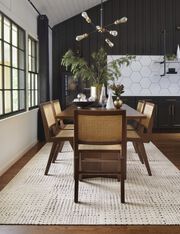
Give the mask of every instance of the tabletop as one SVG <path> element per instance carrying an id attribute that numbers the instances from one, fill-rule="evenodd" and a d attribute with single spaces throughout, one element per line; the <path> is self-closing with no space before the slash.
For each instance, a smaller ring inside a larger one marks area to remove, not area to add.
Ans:
<path id="1" fill-rule="evenodd" d="M 122 110 L 126 110 L 126 118 L 129 119 L 139 119 L 146 118 L 146 115 L 143 114 L 134 109 L 126 104 L 123 104 L 121 108 Z M 59 115 L 56 116 L 56 118 L 64 120 L 62 119 L 73 119 L 74 117 L 74 110 L 78 109 L 77 108 L 77 107 L 73 105 L 66 108 L 66 109 L 62 111 Z M 88 108 L 91 109 L 97 110 L 102 109 L 103 109 L 103 110 L 106 108 Z"/>

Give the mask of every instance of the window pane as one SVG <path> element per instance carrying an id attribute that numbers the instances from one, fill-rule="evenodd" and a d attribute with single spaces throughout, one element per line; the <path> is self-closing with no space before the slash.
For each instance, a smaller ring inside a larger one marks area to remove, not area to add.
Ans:
<path id="1" fill-rule="evenodd" d="M 36 89 L 35 94 L 35 105 L 38 105 L 38 91 Z"/>
<path id="2" fill-rule="evenodd" d="M 8 42 L 10 42 L 10 21 L 6 18 L 4 18 L 4 40 Z"/>
<path id="3" fill-rule="evenodd" d="M 23 71 L 19 71 L 19 89 L 25 89 L 25 72 Z"/>
<path id="4" fill-rule="evenodd" d="M 18 91 L 13 91 L 13 111 L 17 111 L 18 109 Z"/>
<path id="5" fill-rule="evenodd" d="M 29 55 L 31 56 L 32 55 L 31 52 L 31 39 L 29 39 L 28 42 L 28 47 Z"/>
<path id="6" fill-rule="evenodd" d="M 20 69 L 24 69 L 25 62 L 23 61 L 25 60 L 24 56 L 24 52 L 23 52 L 19 50 L 19 67 Z"/>
<path id="7" fill-rule="evenodd" d="M 10 91 L 6 91 L 4 92 L 5 98 L 4 96 L 5 100 L 5 113 L 7 113 L 11 112 L 11 92 Z"/>
<path id="8" fill-rule="evenodd" d="M 32 56 L 35 57 L 35 41 L 32 41 Z"/>
<path id="9" fill-rule="evenodd" d="M 18 70 L 17 69 L 13 69 L 12 76 L 13 76 L 12 79 L 13 85 L 13 89 L 18 89 Z"/>
<path id="10" fill-rule="evenodd" d="M 32 103 L 31 101 L 33 107 L 35 105 L 34 102 L 34 91 L 32 89 L 31 93 Z"/>
<path id="11" fill-rule="evenodd" d="M 31 107 L 31 91 L 29 89 L 28 94 L 28 106 Z"/>
<path id="12" fill-rule="evenodd" d="M 28 63 L 29 69 L 28 67 L 29 71 L 32 71 L 32 65 L 31 56 L 29 56 L 28 59 Z"/>
<path id="13" fill-rule="evenodd" d="M 2 91 L 0 91 L 0 115 L 4 114 L 3 113 L 3 100 L 2 97 L 3 99 L 2 92 Z"/>
<path id="14" fill-rule="evenodd" d="M 0 89 L 2 89 L 2 66 L 0 66 Z"/>
<path id="15" fill-rule="evenodd" d="M 32 71 L 35 72 L 36 72 L 35 62 L 35 58 L 32 58 Z"/>
<path id="16" fill-rule="evenodd" d="M 0 64 L 2 64 L 2 41 L 0 39 Z"/>
<path id="17" fill-rule="evenodd" d="M 31 73 L 28 73 L 28 89 L 31 89 Z"/>
<path id="18" fill-rule="evenodd" d="M 8 67 L 4 67 L 4 89 L 10 89 L 11 87 L 11 77 L 10 68 Z"/>
<path id="19" fill-rule="evenodd" d="M 17 55 L 18 51 L 14 46 L 12 49 L 12 66 L 14 67 L 18 67 L 18 53 Z"/>
<path id="20" fill-rule="evenodd" d="M 0 13 L 0 38 L 2 38 L 2 15 Z"/>
<path id="21" fill-rule="evenodd" d="M 19 48 L 23 50 L 24 50 L 24 46 L 25 48 L 24 44 L 25 40 L 25 36 L 24 31 L 23 32 L 20 28 L 18 31 L 19 31 Z"/>
<path id="22" fill-rule="evenodd" d="M 15 46 L 17 46 L 17 26 L 13 24 L 12 27 L 12 44 Z"/>
<path id="23" fill-rule="evenodd" d="M 31 74 L 31 88 L 33 91 L 34 87 L 34 74 Z"/>
<path id="24" fill-rule="evenodd" d="M 25 91 L 21 91 L 19 92 L 20 96 L 20 107 L 21 111 L 23 109 L 25 109 Z"/>
<path id="25" fill-rule="evenodd" d="M 10 45 L 6 43 L 4 43 L 4 64 L 10 66 L 11 65 L 10 58 Z"/>
<path id="26" fill-rule="evenodd" d="M 38 85 L 37 74 L 35 76 L 35 89 L 37 90 L 38 89 Z"/>

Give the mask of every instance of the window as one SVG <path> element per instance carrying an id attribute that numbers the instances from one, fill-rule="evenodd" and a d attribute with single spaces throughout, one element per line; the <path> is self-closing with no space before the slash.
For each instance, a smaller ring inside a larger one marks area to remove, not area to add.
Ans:
<path id="1" fill-rule="evenodd" d="M 36 42 L 33 38 L 29 37 L 28 42 L 28 51 L 29 49 L 28 56 L 28 92 L 28 105 L 31 109 L 31 107 L 36 107 L 38 104 L 38 84 L 37 59 L 37 40 Z"/>
<path id="2" fill-rule="evenodd" d="M 24 111 L 26 107 L 25 90 L 25 34 L 24 30 L 0 12 L 0 118 L 1 118 L 7 115 L 11 115 L 20 111 Z"/>

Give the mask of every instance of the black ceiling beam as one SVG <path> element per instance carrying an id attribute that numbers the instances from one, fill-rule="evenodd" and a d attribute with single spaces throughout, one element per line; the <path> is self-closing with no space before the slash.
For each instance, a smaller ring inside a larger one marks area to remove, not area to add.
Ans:
<path id="1" fill-rule="evenodd" d="M 40 15 L 38 16 L 42 16 L 42 15 L 32 2 L 33 1 L 29 0 L 28 1 L 36 12 Z M 52 30 L 52 28 L 48 23 L 48 27 Z"/>

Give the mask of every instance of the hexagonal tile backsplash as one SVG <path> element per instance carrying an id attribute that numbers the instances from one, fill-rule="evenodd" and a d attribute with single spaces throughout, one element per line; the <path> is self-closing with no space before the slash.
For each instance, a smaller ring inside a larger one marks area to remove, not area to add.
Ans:
<path id="1" fill-rule="evenodd" d="M 161 77 L 164 71 L 164 65 L 159 63 L 163 60 L 163 56 L 136 56 L 136 57 L 127 68 L 124 64 L 121 68 L 121 76 L 118 81 L 119 82 L 125 85 L 125 91 L 124 96 L 180 96 L 180 63 L 167 63 L 166 66 L 168 72 L 168 68 L 175 68 L 177 73 L 178 74 L 167 74 Z M 109 62 L 122 56 L 112 56 L 108 55 L 108 62 Z"/>

